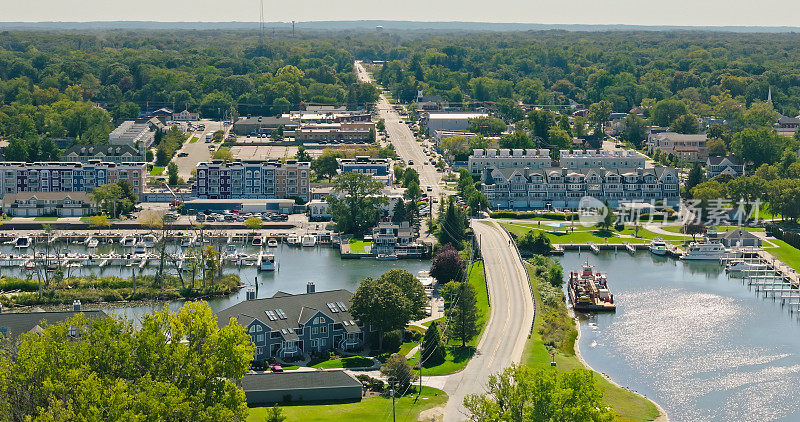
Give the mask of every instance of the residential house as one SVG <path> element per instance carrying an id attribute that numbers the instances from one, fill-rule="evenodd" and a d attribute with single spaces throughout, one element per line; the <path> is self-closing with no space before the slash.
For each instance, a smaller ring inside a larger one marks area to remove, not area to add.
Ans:
<path id="1" fill-rule="evenodd" d="M 800 124 L 800 118 L 796 117 L 791 117 L 780 115 L 779 119 L 774 125 L 777 132 L 784 134 L 792 134 L 797 131 L 798 127 Z"/>
<path id="2" fill-rule="evenodd" d="M 351 351 L 363 348 L 373 331 L 355 319 L 349 311 L 352 293 L 346 290 L 337 290 L 316 292 L 313 282 L 309 282 L 305 294 L 292 294 L 278 291 L 273 297 L 257 299 L 253 291 L 248 291 L 248 299 L 219 312 L 216 317 L 220 326 L 227 325 L 232 317 L 245 328 L 256 348 L 254 358 L 255 360 L 300 358 L 307 355 L 328 353 L 332 350 Z"/>
<path id="3" fill-rule="evenodd" d="M 199 121 L 199 113 L 192 113 L 185 109 L 185 110 L 177 113 L 173 113 L 171 116 L 172 121 L 184 122 L 193 121 Z"/>
<path id="4" fill-rule="evenodd" d="M 46 312 L 42 311 L 36 312 L 4 312 L 2 305 L 0 305 L 0 337 L 15 339 L 22 334 L 32 332 L 40 332 L 48 325 L 52 325 L 60 323 L 69 319 L 79 314 L 83 314 L 90 319 L 107 317 L 107 314 L 101 310 L 82 310 L 80 301 L 74 301 L 73 306 L 71 311 L 50 311 Z M 74 332 L 71 328 L 70 333 Z"/>
<path id="5" fill-rule="evenodd" d="M 421 243 L 417 242 L 414 230 L 407 221 L 398 223 L 386 221 L 381 221 L 377 226 L 372 229 L 373 242 L 371 248 L 372 253 L 378 255 L 414 255 L 424 253 L 426 247 Z"/>
<path id="6" fill-rule="evenodd" d="M 709 230 L 706 236 L 710 241 L 722 243 L 726 248 L 745 247 L 757 248 L 761 246 L 761 239 L 753 233 L 740 228 L 724 232 L 718 232 L 715 230 Z"/>
<path id="7" fill-rule="evenodd" d="M 24 192 L 20 193 L 10 193 L 2 196 L 2 207 L 3 213 L 10 216 L 29 217 L 49 216 L 68 217 L 81 217 L 95 214 L 97 210 L 97 203 L 85 192 Z"/>
<path id="8" fill-rule="evenodd" d="M 66 150 L 62 155 L 62 160 L 66 162 L 73 162 L 86 163 L 97 160 L 105 162 L 123 163 L 146 162 L 146 151 L 129 145 L 91 145 L 77 144 Z"/>
<path id="9" fill-rule="evenodd" d="M 718 157 L 708 157 L 706 164 L 706 176 L 708 180 L 721 174 L 727 174 L 735 178 L 744 175 L 745 171 L 745 166 L 737 157 L 730 155 L 732 156 Z"/>
<path id="10" fill-rule="evenodd" d="M 708 157 L 708 153 L 706 148 L 707 134 L 680 134 L 673 132 L 662 132 L 660 133 L 651 133 L 646 142 L 647 148 L 650 153 L 660 150 L 664 153 L 672 155 L 687 162 L 694 163 L 703 163 Z"/>

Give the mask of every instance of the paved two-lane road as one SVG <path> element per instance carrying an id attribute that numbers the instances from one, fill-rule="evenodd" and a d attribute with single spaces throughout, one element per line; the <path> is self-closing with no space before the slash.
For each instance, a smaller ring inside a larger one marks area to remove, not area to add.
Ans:
<path id="1" fill-rule="evenodd" d="M 492 220 L 473 220 L 472 226 L 479 240 L 485 268 L 491 305 L 488 323 L 475 354 L 464 370 L 449 377 L 443 388 L 450 396 L 445 411 L 444 422 L 465 420 L 468 416 L 463 406 L 463 400 L 466 395 L 485 392 L 489 375 L 498 373 L 511 364 L 520 362 L 524 347 L 534 318 L 534 307 L 526 272 L 513 245 L 509 236 Z"/>

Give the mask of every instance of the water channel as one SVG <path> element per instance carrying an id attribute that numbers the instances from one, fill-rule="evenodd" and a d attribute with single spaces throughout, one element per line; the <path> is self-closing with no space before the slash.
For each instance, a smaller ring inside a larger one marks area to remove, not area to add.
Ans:
<path id="1" fill-rule="evenodd" d="M 579 270 L 585 259 L 595 266 L 595 270 L 607 273 L 610 287 L 617 303 L 617 313 L 593 315 L 580 319 L 581 335 L 578 344 L 581 355 L 595 370 L 607 374 L 616 382 L 656 400 L 666 411 L 671 421 L 764 421 L 768 420 L 793 421 L 800 419 L 800 322 L 797 312 L 791 313 L 779 302 L 753 291 L 739 279 L 728 277 L 718 262 L 686 262 L 639 252 L 635 256 L 607 251 L 598 255 L 571 253 L 559 258 L 566 274 Z"/>
<path id="2" fill-rule="evenodd" d="M 264 249 L 275 254 L 278 270 L 271 272 L 258 272 L 255 266 L 243 266 L 229 265 L 224 268 L 224 273 L 234 273 L 239 275 L 242 283 L 251 286 L 258 284 L 257 298 L 270 297 L 279 290 L 289 293 L 302 293 L 306 291 L 307 281 L 314 281 L 317 291 L 340 289 L 347 289 L 354 292 L 361 280 L 367 277 L 376 277 L 393 268 L 405 269 L 415 275 L 421 270 L 429 270 L 431 261 L 414 259 L 391 261 L 379 261 L 372 259 L 341 259 L 338 249 L 320 245 L 313 247 L 293 247 L 281 243 L 278 247 Z M 102 268 L 85 266 L 69 268 L 64 271 L 74 276 L 84 276 L 88 275 L 130 277 L 135 270 L 137 275 L 155 273 L 155 261 L 150 261 L 150 265 L 142 270 L 135 267 L 106 266 Z M 142 315 L 161 308 L 165 303 L 154 303 L 144 305 L 104 308 L 107 312 L 135 320 Z M 229 297 L 213 298 L 207 301 L 214 312 L 223 309 L 245 300 L 246 289 L 241 289 Z M 34 272 L 17 267 L 7 267 L 0 270 L 4 275 L 31 278 L 36 278 Z M 81 244 L 68 244 L 59 243 L 52 247 L 67 251 L 73 254 L 85 254 L 90 252 Z M 114 245 L 100 245 L 93 253 L 131 253 L 116 244 Z M 0 245 L 0 251 L 4 254 L 33 254 L 33 249 L 20 250 L 8 245 Z M 239 252 L 250 254 L 258 253 L 259 247 L 239 244 L 237 246 Z M 181 300 L 168 303 L 172 309 L 177 309 L 182 305 Z M 168 265 L 169 274 L 175 274 L 174 265 Z M 44 253 L 44 246 L 37 245 L 37 253 Z M 180 247 L 170 245 L 170 249 L 176 250 Z M 155 249 L 150 249 L 149 253 L 156 253 Z M 54 249 L 49 253 L 54 254 Z"/>

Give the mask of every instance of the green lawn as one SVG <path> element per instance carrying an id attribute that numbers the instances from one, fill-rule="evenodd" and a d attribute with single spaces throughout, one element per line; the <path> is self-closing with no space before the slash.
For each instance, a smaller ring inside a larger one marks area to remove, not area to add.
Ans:
<path id="1" fill-rule="evenodd" d="M 616 420 L 627 421 L 646 421 L 655 419 L 660 413 L 652 402 L 634 393 L 613 384 L 599 374 L 595 374 L 595 379 L 603 394 L 603 399 L 605 403 L 612 407 L 617 414 Z M 550 368 L 551 357 L 548 350 L 545 346 L 540 331 L 543 325 L 543 318 L 541 313 L 544 306 L 536 286 L 538 279 L 533 272 L 533 266 L 527 265 L 535 298 L 535 306 L 537 310 L 534 323 L 534 330 L 527 343 L 523 355 L 523 363 L 530 366 L 544 368 Z M 556 369 L 560 371 L 569 371 L 581 368 L 585 368 L 574 353 L 565 353 L 560 350 L 555 350 Z M 574 351 L 574 341 L 572 345 Z"/>
<path id="2" fill-rule="evenodd" d="M 405 357 L 414 347 L 418 346 L 418 342 L 406 342 L 401 345 L 401 346 L 398 352 L 396 352 L 400 355 Z"/>
<path id="3" fill-rule="evenodd" d="M 322 422 L 355 421 L 383 420 L 391 419 L 392 400 L 388 397 L 380 396 L 362 399 L 360 402 L 293 405 L 280 406 L 288 421 Z M 412 394 L 395 399 L 395 412 L 397 421 L 406 422 L 412 422 L 417 421 L 421 411 L 440 406 L 447 402 L 447 394 L 440 390 L 428 387 L 423 387 L 419 399 L 415 401 L 416 395 Z M 266 407 L 250 408 L 247 421 L 260 422 L 264 420 Z"/>
<path id="4" fill-rule="evenodd" d="M 423 375 L 438 375 L 451 374 L 462 370 L 466 365 L 473 355 L 477 344 L 481 337 L 487 323 L 489 314 L 488 297 L 482 261 L 477 261 L 472 264 L 469 275 L 469 282 L 475 290 L 476 294 L 476 303 L 479 313 L 478 324 L 480 327 L 480 333 L 476 336 L 462 348 L 460 342 L 452 339 L 448 341 L 445 361 L 440 365 L 429 367 L 423 367 Z M 419 351 L 408 361 L 413 367 L 419 359 Z M 441 331 L 446 321 L 446 317 L 435 320 Z M 422 324 L 428 328 L 431 322 L 427 322 Z"/>
<path id="5" fill-rule="evenodd" d="M 149 174 L 152 176 L 158 176 L 164 173 L 165 167 L 159 166 L 154 166 L 151 170 Z"/>
<path id="6" fill-rule="evenodd" d="M 370 246 L 371 246 L 372 242 L 366 242 L 362 240 L 356 239 L 351 239 L 349 243 L 349 246 L 352 253 L 366 253 L 365 247 Z"/>
<path id="7" fill-rule="evenodd" d="M 197 136 L 193 137 L 187 142 L 190 143 L 196 143 L 199 139 L 199 137 L 195 137 Z"/>
<path id="8" fill-rule="evenodd" d="M 321 368 L 325 369 L 338 368 L 355 368 L 370 367 L 373 365 L 373 361 L 369 358 L 358 356 L 354 356 L 350 357 L 346 357 L 341 359 L 327 360 L 311 366 L 314 368 Z"/>
<path id="9" fill-rule="evenodd" d="M 775 239 L 768 240 L 779 247 L 771 247 L 765 243 L 764 246 L 764 250 L 768 252 L 788 266 L 800 272 L 800 251 L 792 246 L 781 240 Z"/>
<path id="10" fill-rule="evenodd" d="M 41 216 L 33 218 L 36 221 L 53 221 L 58 220 L 59 217 L 53 216 Z"/>

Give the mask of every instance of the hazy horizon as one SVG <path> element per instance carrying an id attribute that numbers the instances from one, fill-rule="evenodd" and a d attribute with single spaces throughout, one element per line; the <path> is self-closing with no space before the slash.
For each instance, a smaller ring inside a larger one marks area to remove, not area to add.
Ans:
<path id="1" fill-rule="evenodd" d="M 405 2 L 380 4 L 361 0 L 343 0 L 336 2 L 317 0 L 306 0 L 302 5 L 264 0 L 264 21 L 271 22 L 365 21 L 370 20 L 431 22 L 457 22 L 574 25 L 707 26 L 798 27 L 796 17 L 800 12 L 800 2 L 785 0 L 763 0 L 759 2 L 748 0 L 675 0 L 668 2 L 649 0 L 575 0 L 568 5 L 556 0 L 523 1 L 517 0 L 501 0 L 493 2 L 487 14 L 487 3 L 470 0 L 443 0 L 432 2 L 409 0 Z M 181 0 L 169 2 L 150 0 L 126 1 L 90 0 L 34 0 L 30 2 L 12 2 L 4 0 L 2 22 L 34 23 L 49 22 L 98 22 L 121 21 L 222 23 L 229 22 L 259 22 L 260 0 L 227 0 L 223 6 L 216 0 Z"/>

